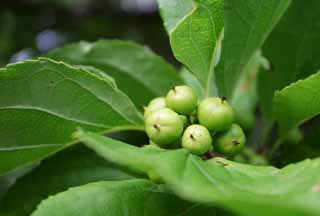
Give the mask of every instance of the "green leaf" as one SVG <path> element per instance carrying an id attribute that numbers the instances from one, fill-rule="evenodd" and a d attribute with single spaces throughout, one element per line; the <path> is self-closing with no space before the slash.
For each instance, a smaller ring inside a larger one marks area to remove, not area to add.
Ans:
<path id="1" fill-rule="evenodd" d="M 72 64 L 76 64 L 93 66 L 103 71 L 114 78 L 119 88 L 128 95 L 138 108 L 138 109 L 142 111 L 143 105 L 147 105 L 150 100 L 157 96 L 161 96 L 166 95 L 167 91 L 174 86 L 182 83 L 181 79 L 176 72 L 175 69 L 160 57 L 155 54 L 149 49 L 134 43 L 116 40 L 101 40 L 95 43 L 83 42 L 68 45 L 58 49 L 48 54 L 50 58 L 67 62 Z"/>
<path id="2" fill-rule="evenodd" d="M 68 189 L 68 188 L 85 184 L 92 182 L 104 180 L 119 180 L 133 178 L 130 175 L 117 169 L 112 165 L 85 148 L 78 146 L 75 148 L 71 148 L 58 154 L 52 158 L 43 161 L 35 170 L 18 180 L 13 187 L 10 188 L 0 206 L 0 214 L 11 216 L 25 216 L 30 215 L 41 201 L 49 196 Z"/>
<path id="3" fill-rule="evenodd" d="M 273 105 L 274 115 L 279 124 L 280 128 L 280 133 L 283 134 L 287 132 L 291 129 L 314 117 L 315 116 L 320 114 L 320 72 L 316 73 L 303 80 L 300 80 L 294 83 L 275 93 Z"/>
<path id="4" fill-rule="evenodd" d="M 285 12 L 291 1 L 289 0 L 267 0 L 269 1 L 261 0 L 225 0 L 225 29 L 224 38 L 222 42 L 222 51 L 221 62 L 218 66 L 215 72 L 216 80 L 218 86 L 219 94 L 230 98 L 234 94 L 236 86 L 242 70 L 249 61 L 253 54 L 260 48 L 271 31 L 280 19 L 283 13 Z"/>
<path id="5" fill-rule="evenodd" d="M 213 72 L 217 57 L 220 39 L 223 31 L 223 12 L 224 0 L 208 0 L 182 1 L 178 1 L 158 0 L 160 7 L 162 16 L 165 22 L 165 25 L 169 34 L 171 46 L 174 54 L 177 59 L 188 67 L 189 70 L 195 75 L 207 92 L 207 94 L 213 94 L 214 81 Z"/>
<path id="6" fill-rule="evenodd" d="M 262 109 L 265 119 L 268 121 L 272 120 L 272 102 L 275 91 L 283 88 L 296 80 L 305 78 L 313 73 L 317 72 L 320 67 L 320 27 L 318 24 L 320 21 L 320 1 L 316 0 L 310 0 L 307 2 L 295 0 L 291 5 L 279 23 L 266 41 L 265 45 L 263 47 L 264 56 L 269 59 L 272 65 L 272 69 L 260 74 L 258 86 L 259 86 L 259 95 Z"/>
<path id="7" fill-rule="evenodd" d="M 236 115 L 236 122 L 241 125 L 244 130 L 250 130 L 254 127 L 255 123 L 255 109 L 257 105 L 258 101 L 257 88 L 257 77 L 258 73 L 262 67 L 268 67 L 268 63 L 266 59 L 262 56 L 260 51 L 257 51 L 252 57 L 241 73 L 241 77 L 239 79 L 236 87 L 235 92 L 230 100 L 233 108 L 234 108 Z"/>
<path id="8" fill-rule="evenodd" d="M 31 216 L 62 216 L 60 215 L 77 216 L 80 214 L 86 216 L 101 216 L 110 215 L 114 216 L 133 215 L 140 215 L 149 216 L 153 215 L 162 216 L 179 215 L 197 215 L 196 213 L 193 208 L 201 209 L 195 205 L 179 199 L 160 186 L 154 184 L 146 180 L 138 179 L 136 180 L 130 180 L 109 182 L 107 181 L 93 183 L 78 187 L 72 188 L 65 192 L 60 193 L 42 202 Z M 204 208 L 207 210 L 204 215 L 212 215 L 216 212 L 214 209 Z M 191 214 L 190 211 L 195 213 Z"/>
<path id="9" fill-rule="evenodd" d="M 116 141 L 93 133 L 80 131 L 76 135 L 87 144 L 86 145 L 108 160 L 120 165 L 161 178 L 174 193 L 183 199 L 198 203 L 218 206 L 230 210 L 238 215 L 259 215 L 268 216 L 273 215 L 277 216 L 288 215 L 320 215 L 320 159 L 308 160 L 279 169 L 271 167 L 260 167 L 232 162 L 222 158 L 217 158 L 206 161 L 197 156 L 190 154 L 186 149 L 172 150 L 166 150 L 151 146 L 147 147 L 139 148 Z"/>
<path id="10" fill-rule="evenodd" d="M 164 21 L 164 25 L 168 33 L 169 33 L 174 30 L 174 29 L 184 18 L 184 17 L 194 9 L 194 5 L 193 0 L 174 0 L 176 1 L 168 0 L 158 0 L 159 7 L 161 15 Z"/>
<path id="11" fill-rule="evenodd" d="M 87 70 L 70 66 L 65 64 L 42 58 L 38 60 L 26 61 L 21 63 L 10 65 L 0 70 L 0 175 L 21 166 L 43 158 L 66 147 L 66 143 L 73 142 L 70 136 L 79 126 L 98 132 L 108 132 L 129 129 L 143 129 L 142 117 L 128 97 L 107 80 L 96 75 Z"/>

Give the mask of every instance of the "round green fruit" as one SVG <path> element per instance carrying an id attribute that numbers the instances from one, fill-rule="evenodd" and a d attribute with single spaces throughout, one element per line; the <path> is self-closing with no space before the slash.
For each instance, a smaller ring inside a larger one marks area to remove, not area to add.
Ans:
<path id="1" fill-rule="evenodd" d="M 158 184 L 164 183 L 164 182 L 160 176 L 154 171 L 150 171 L 147 173 L 150 180 L 155 183 Z"/>
<path id="2" fill-rule="evenodd" d="M 266 158 L 261 155 L 255 155 L 255 156 L 249 159 L 249 164 L 260 166 L 267 166 L 268 164 L 267 160 L 266 159 Z"/>
<path id="3" fill-rule="evenodd" d="M 201 125 L 195 124 L 194 125 L 190 125 L 185 131 L 182 137 L 182 147 L 188 149 L 191 153 L 199 155 L 202 155 L 212 149 L 212 139 L 210 133 L 208 129 Z"/>
<path id="4" fill-rule="evenodd" d="M 192 113 L 196 109 L 197 105 L 197 98 L 196 94 L 191 87 L 183 85 L 184 86 L 177 86 L 170 90 L 167 95 L 166 98 L 166 103 L 169 108 L 180 114 L 187 115 Z"/>
<path id="5" fill-rule="evenodd" d="M 152 142 L 156 143 L 160 146 L 166 146 L 171 144 L 178 140 L 180 138 L 183 131 L 183 122 L 180 116 L 176 113 L 170 109 L 166 108 L 163 108 L 158 110 L 154 111 L 147 115 L 145 119 L 145 129 L 148 136 Z"/>
<path id="6" fill-rule="evenodd" d="M 183 122 L 184 128 L 186 128 L 189 124 L 189 120 L 186 116 L 182 115 L 180 115 L 180 117 Z"/>
<path id="7" fill-rule="evenodd" d="M 234 112 L 232 108 L 228 103 L 227 101 L 218 97 L 211 97 L 205 99 L 201 101 L 198 107 L 197 114 L 198 112 L 198 119 L 201 125 L 205 126 L 206 127 L 210 130 L 217 132 L 224 131 L 229 129 L 234 120 Z"/>
<path id="8" fill-rule="evenodd" d="M 147 115 L 156 110 L 163 109 L 161 108 L 166 108 L 166 99 L 163 97 L 159 97 L 155 98 L 149 102 L 148 106 L 145 108 L 144 117 L 147 117 Z"/>
<path id="9" fill-rule="evenodd" d="M 214 144 L 215 150 L 219 153 L 230 155 L 234 155 L 237 154 L 243 150 L 245 143 L 245 135 L 242 129 L 239 125 L 233 123 L 229 130 L 215 135 L 214 140 Z"/>
<path id="10" fill-rule="evenodd" d="M 253 111 L 244 110 L 242 111 L 235 111 L 235 122 L 239 124 L 245 131 L 249 131 L 253 129 L 255 124 L 255 116 Z"/>
<path id="11" fill-rule="evenodd" d="M 296 128 L 291 129 L 288 133 L 284 138 L 284 142 L 288 143 L 289 144 L 297 144 L 302 140 L 303 136 L 303 134 L 298 127 L 294 127 Z"/>

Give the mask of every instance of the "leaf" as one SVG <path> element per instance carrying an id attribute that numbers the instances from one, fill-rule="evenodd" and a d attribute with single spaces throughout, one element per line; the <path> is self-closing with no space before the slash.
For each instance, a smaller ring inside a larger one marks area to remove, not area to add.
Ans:
<path id="1" fill-rule="evenodd" d="M 221 34 L 223 30 L 223 12 L 224 0 L 205 0 L 185 1 L 178 1 L 158 0 L 160 7 L 162 16 L 165 21 L 165 25 L 169 34 L 171 46 L 174 54 L 177 59 L 178 60 L 188 67 L 188 68 L 198 79 L 206 91 L 207 95 L 213 93 L 214 82 L 213 71 L 216 61 Z"/>
<path id="2" fill-rule="evenodd" d="M 320 1 L 316 0 L 311 0 L 307 2 L 301 1 L 292 1 L 291 5 L 282 19 L 270 35 L 263 47 L 264 56 L 269 59 L 272 65 L 271 70 L 259 74 L 259 96 L 262 109 L 265 119 L 269 121 L 273 119 L 272 102 L 275 91 L 283 88 L 291 83 L 299 79 L 303 79 L 318 71 L 320 67 L 320 27 L 318 24 L 320 21 L 319 12 L 320 14 Z"/>
<path id="3" fill-rule="evenodd" d="M 142 110 L 143 105 L 147 105 L 151 99 L 157 96 L 161 96 L 166 95 L 167 91 L 174 86 L 182 83 L 181 79 L 176 72 L 174 68 L 160 57 L 147 48 L 131 42 L 115 40 L 100 40 L 94 43 L 83 42 L 72 44 L 55 50 L 48 54 L 50 58 L 67 62 L 72 64 L 76 64 L 92 66 L 101 70 L 114 78 L 119 88 L 128 95 L 138 108 L 140 110 Z"/>
<path id="4" fill-rule="evenodd" d="M 193 210 L 193 207 L 199 208 L 198 207 L 190 203 L 181 200 L 168 192 L 163 188 L 154 184 L 146 180 L 139 179 L 135 180 L 115 181 L 105 181 L 93 183 L 78 187 L 72 188 L 67 191 L 51 197 L 40 204 L 32 216 L 58 216 L 62 215 L 77 216 L 80 214 L 86 216 L 101 216 L 110 215 L 114 216 L 131 215 L 143 215 L 148 216 L 155 215 L 155 210 L 157 216 L 182 215 L 192 215 L 196 216 L 198 214 L 188 214 L 188 212 Z M 207 212 L 203 215 L 211 215 L 216 212 L 207 208 L 206 207 Z"/>
<path id="5" fill-rule="evenodd" d="M 181 198 L 194 202 L 209 205 L 213 205 L 227 209 L 239 215 L 261 215 L 265 216 L 273 215 L 277 216 L 286 215 L 320 215 L 320 159 L 308 160 L 279 169 L 271 167 L 260 167 L 232 162 L 222 158 L 217 158 L 206 161 L 197 156 L 190 154 L 186 149 L 170 150 L 166 150 L 151 146 L 149 147 L 139 148 L 116 141 L 93 133 L 80 131 L 75 135 L 86 143 L 86 145 L 108 160 L 120 165 L 146 173 L 159 176 L 173 192 Z"/>
<path id="6" fill-rule="evenodd" d="M 178 0 L 174 1 L 170 0 L 158 0 L 159 7 L 161 15 L 164 21 L 164 25 L 168 33 L 169 33 L 175 29 L 176 27 L 184 18 L 189 13 L 194 9 L 194 4 L 193 0 Z"/>
<path id="7" fill-rule="evenodd" d="M 35 170 L 18 180 L 14 186 L 8 191 L 0 207 L 0 214 L 11 216 L 25 216 L 30 215 L 41 201 L 49 196 L 65 190 L 71 187 L 82 185 L 91 182 L 106 180 L 119 180 L 132 178 L 132 176 L 113 167 L 114 166 L 101 158 L 91 151 L 89 151 L 85 148 L 78 146 L 75 148 L 71 148 L 64 151 L 49 159 L 43 161 Z"/>
<path id="8" fill-rule="evenodd" d="M 262 67 L 268 67 L 268 63 L 266 59 L 262 56 L 260 51 L 257 51 L 252 57 L 241 73 L 241 76 L 238 81 L 235 92 L 230 100 L 232 106 L 235 111 L 236 115 L 236 122 L 241 125 L 242 128 L 246 130 L 250 130 L 254 127 L 255 123 L 255 109 L 257 105 L 258 101 L 257 88 L 257 77 L 258 73 Z"/>
<path id="9" fill-rule="evenodd" d="M 106 132 L 130 129 L 143 129 L 142 117 L 128 97 L 108 81 L 86 70 L 74 67 L 43 58 L 38 60 L 26 61 L 21 63 L 10 65 L 0 70 L 0 175 L 16 168 L 44 158 L 53 153 L 65 148 L 67 143 L 74 142 L 70 136 L 79 126 L 98 132 Z"/>
<path id="10" fill-rule="evenodd" d="M 226 98 L 231 98 L 235 91 L 236 86 L 242 70 L 249 61 L 252 56 L 262 45 L 291 2 L 290 0 L 267 0 L 269 1 L 261 0 L 225 0 L 225 29 L 224 38 L 222 42 L 222 52 L 221 61 L 216 70 L 215 69 L 216 82 L 218 86 L 219 94 L 228 97 Z"/>
<path id="11" fill-rule="evenodd" d="M 300 80 L 275 93 L 273 105 L 275 119 L 278 120 L 279 125 L 281 134 L 283 134 L 287 132 L 291 129 L 312 118 L 320 114 L 320 72 L 319 72 L 303 80 Z"/>

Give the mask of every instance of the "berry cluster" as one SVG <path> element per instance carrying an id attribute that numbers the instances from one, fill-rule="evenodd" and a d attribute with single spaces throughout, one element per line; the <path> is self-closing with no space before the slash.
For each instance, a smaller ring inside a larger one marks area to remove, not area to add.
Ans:
<path id="1" fill-rule="evenodd" d="M 234 112 L 232 108 L 224 98 L 214 97 L 205 98 L 199 102 L 196 94 L 193 89 L 188 86 L 176 86 L 168 92 L 167 97 L 160 97 L 153 99 L 145 109 L 144 115 L 146 132 L 150 140 L 150 144 L 165 148 L 177 148 L 182 147 L 188 149 L 192 154 L 202 155 L 214 149 L 215 152 L 230 155 L 234 155 L 238 153 L 243 149 L 245 142 L 245 136 L 241 127 L 234 123 Z"/>

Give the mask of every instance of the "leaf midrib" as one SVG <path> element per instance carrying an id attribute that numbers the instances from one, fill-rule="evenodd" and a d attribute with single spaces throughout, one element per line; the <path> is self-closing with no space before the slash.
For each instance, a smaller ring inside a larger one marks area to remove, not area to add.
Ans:
<path id="1" fill-rule="evenodd" d="M 34 110 L 46 113 L 57 117 L 65 120 L 70 121 L 84 125 L 92 126 L 103 129 L 107 129 L 111 127 L 109 126 L 103 125 L 85 121 L 78 119 L 72 118 L 59 113 L 55 112 L 52 111 L 42 107 L 30 106 L 19 105 L 17 106 L 4 106 L 0 107 L 0 110 L 15 110 L 13 109 L 20 110 Z"/>

